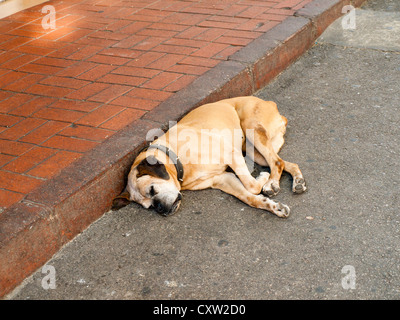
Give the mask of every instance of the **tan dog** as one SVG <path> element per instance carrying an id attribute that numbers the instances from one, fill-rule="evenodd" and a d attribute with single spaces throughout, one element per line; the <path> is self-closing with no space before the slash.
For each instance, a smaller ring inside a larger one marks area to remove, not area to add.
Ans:
<path id="1" fill-rule="evenodd" d="M 209 188 L 216 188 L 234 196 L 252 207 L 268 210 L 280 217 L 287 217 L 290 211 L 288 206 L 275 202 L 268 198 L 277 194 L 280 190 L 279 182 L 283 169 L 293 176 L 292 192 L 301 193 L 306 190 L 304 178 L 297 164 L 282 160 L 277 154 L 284 142 L 284 134 L 286 130 L 287 119 L 279 114 L 276 103 L 249 96 L 223 100 L 198 107 L 189 113 L 163 135 L 154 141 L 148 149 L 140 153 L 132 165 L 125 191 L 114 200 L 113 207 L 114 211 L 134 200 L 146 208 L 152 207 L 159 213 L 166 216 L 176 212 L 181 202 L 181 190 L 197 190 Z M 269 166 L 271 173 L 262 172 L 257 179 L 251 176 L 243 155 L 243 150 L 254 162 L 262 166 Z M 234 173 L 226 171 L 229 165 Z"/>

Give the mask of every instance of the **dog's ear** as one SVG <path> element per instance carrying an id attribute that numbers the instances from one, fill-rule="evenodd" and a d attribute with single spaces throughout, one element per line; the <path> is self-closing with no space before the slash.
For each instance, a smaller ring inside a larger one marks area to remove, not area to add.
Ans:
<path id="1" fill-rule="evenodd" d="M 126 206 L 131 202 L 130 200 L 130 196 L 129 192 L 125 189 L 122 193 L 113 199 L 111 210 L 115 211 L 120 209 L 121 208 Z"/>
<path id="2" fill-rule="evenodd" d="M 167 180 L 169 179 L 169 175 L 166 169 L 164 164 L 161 163 L 152 155 L 141 161 L 137 167 L 138 172 L 136 176 L 136 178 L 138 178 L 144 175 L 148 175 L 159 178 Z"/>

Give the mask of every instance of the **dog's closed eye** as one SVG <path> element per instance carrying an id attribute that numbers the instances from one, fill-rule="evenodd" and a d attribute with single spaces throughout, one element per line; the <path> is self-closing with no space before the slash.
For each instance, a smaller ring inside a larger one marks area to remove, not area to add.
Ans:
<path id="1" fill-rule="evenodd" d="M 155 186 L 151 186 L 149 192 L 149 194 L 152 198 L 156 193 L 154 187 Z"/>

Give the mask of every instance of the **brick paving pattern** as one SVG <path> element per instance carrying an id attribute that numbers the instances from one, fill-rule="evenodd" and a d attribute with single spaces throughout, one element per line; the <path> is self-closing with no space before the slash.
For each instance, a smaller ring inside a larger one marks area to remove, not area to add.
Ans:
<path id="1" fill-rule="evenodd" d="M 134 120 L 141 118 L 144 114 L 246 45 L 288 17 L 312 0 L 288 0 L 254 1 L 224 0 L 216 1 L 92 0 L 71 0 L 67 1 L 50 1 L 0 20 L 0 208 L 6 208 L 24 198 L 27 194 L 97 145 Z M 53 5 L 56 11 L 56 29 L 44 29 L 41 24 L 45 14 L 40 11 L 44 5 Z"/>

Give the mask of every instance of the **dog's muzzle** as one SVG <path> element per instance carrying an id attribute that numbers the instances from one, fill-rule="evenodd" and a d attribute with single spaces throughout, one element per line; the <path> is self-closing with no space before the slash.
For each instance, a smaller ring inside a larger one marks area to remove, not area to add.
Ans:
<path id="1" fill-rule="evenodd" d="M 179 207 L 182 197 L 180 193 L 179 193 L 176 199 L 171 203 L 167 203 L 164 201 L 160 199 L 156 198 L 154 198 L 152 206 L 156 211 L 159 215 L 160 214 L 164 216 L 168 216 L 171 215 L 175 213 Z"/>

